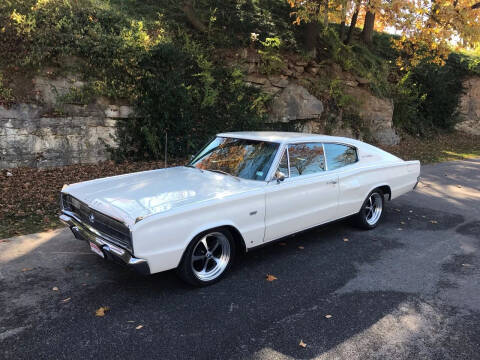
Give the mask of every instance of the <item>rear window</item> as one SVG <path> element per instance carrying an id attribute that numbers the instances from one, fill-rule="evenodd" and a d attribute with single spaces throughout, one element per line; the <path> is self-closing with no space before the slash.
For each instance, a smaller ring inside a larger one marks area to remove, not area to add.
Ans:
<path id="1" fill-rule="evenodd" d="M 328 170 L 334 170 L 356 162 L 358 161 L 358 158 L 356 148 L 347 145 L 328 143 L 324 143 L 325 150 Z"/>

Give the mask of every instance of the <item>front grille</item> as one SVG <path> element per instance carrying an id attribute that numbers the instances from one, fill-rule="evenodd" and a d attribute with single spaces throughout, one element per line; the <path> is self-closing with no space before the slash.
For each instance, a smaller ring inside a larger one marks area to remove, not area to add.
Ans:
<path id="1" fill-rule="evenodd" d="M 62 194 L 62 204 L 64 209 L 73 213 L 83 223 L 93 228 L 101 234 L 106 235 L 110 241 L 119 246 L 132 251 L 132 248 L 130 232 L 127 226 L 121 222 L 93 209 L 89 208 L 86 204 L 67 194 Z"/>

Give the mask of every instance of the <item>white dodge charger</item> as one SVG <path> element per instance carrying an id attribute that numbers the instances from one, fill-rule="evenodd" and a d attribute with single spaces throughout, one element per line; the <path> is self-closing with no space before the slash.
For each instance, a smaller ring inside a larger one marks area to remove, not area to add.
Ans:
<path id="1" fill-rule="evenodd" d="M 382 217 L 385 199 L 391 200 L 415 188 L 419 179 L 420 161 L 405 161 L 376 147 L 353 139 L 310 134 L 274 132 L 233 132 L 220 134 L 202 149 L 188 165 L 105 178 L 73 184 L 63 188 L 61 194 L 61 220 L 69 226 L 76 238 L 89 242 L 91 250 L 100 256 L 129 266 L 144 274 L 151 274 L 175 268 L 184 280 L 194 285 L 204 286 L 218 281 L 231 266 L 236 254 L 309 228 L 351 216 L 360 227 L 370 229 L 376 227 Z"/>

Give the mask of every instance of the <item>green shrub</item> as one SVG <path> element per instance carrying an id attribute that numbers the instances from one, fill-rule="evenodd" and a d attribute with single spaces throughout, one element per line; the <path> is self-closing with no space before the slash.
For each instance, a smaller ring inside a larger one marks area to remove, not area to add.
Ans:
<path id="1" fill-rule="evenodd" d="M 168 153 L 176 157 L 184 156 L 195 153 L 209 138 L 221 131 L 258 129 L 264 121 L 265 108 L 261 93 L 256 89 L 245 85 L 240 71 L 228 69 L 218 65 L 214 66 L 195 43 L 187 39 L 182 46 L 179 42 L 158 44 L 143 60 L 140 65 L 144 72 L 138 83 L 139 95 L 136 108 L 138 117 L 120 122 L 118 130 L 119 148 L 112 151 L 116 159 L 128 158 L 139 159 L 162 159 L 165 149 L 165 135 L 168 137 Z"/>
<path id="2" fill-rule="evenodd" d="M 136 78 L 139 74 L 138 62 L 146 52 L 162 38 L 163 30 L 160 23 L 152 23 L 148 31 L 143 21 L 129 18 L 127 14 L 116 10 L 108 2 L 97 0 L 51 0 L 47 1 L 27 0 L 0 2 L 0 19 L 2 39 L 0 43 L 0 68 L 17 71 L 34 73 L 47 66 L 63 71 L 79 73 L 86 81 L 95 81 L 94 87 L 102 95 L 114 98 L 129 98 L 134 96 Z"/>
<path id="3" fill-rule="evenodd" d="M 11 89 L 4 84 L 3 75 L 1 71 L 0 74 L 0 104 L 4 103 L 8 103 L 13 101 L 14 99 L 14 97 L 12 93 L 12 89 Z"/>
<path id="4" fill-rule="evenodd" d="M 408 72 L 398 84 L 395 99 L 394 124 L 415 135 L 425 135 L 435 129 L 452 130 L 458 120 L 457 113 L 458 104 L 463 91 L 462 81 L 468 76 L 478 71 L 477 59 L 452 53 L 444 66 L 428 63 L 422 63 Z"/>
<path id="5" fill-rule="evenodd" d="M 258 50 L 260 57 L 260 61 L 259 68 L 260 72 L 267 75 L 278 72 L 286 66 L 279 52 L 281 42 L 279 38 L 275 37 L 273 38 L 268 38 L 264 41 L 260 41 L 261 46 L 262 44 L 263 49 Z"/>

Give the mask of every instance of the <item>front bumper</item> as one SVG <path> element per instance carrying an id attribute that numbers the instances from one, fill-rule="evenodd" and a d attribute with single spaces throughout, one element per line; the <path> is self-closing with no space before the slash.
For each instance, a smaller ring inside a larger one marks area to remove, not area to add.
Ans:
<path id="1" fill-rule="evenodd" d="M 143 259 L 135 258 L 130 252 L 115 245 L 98 235 L 92 232 L 77 219 L 73 216 L 62 214 L 59 219 L 68 226 L 69 226 L 76 239 L 94 243 L 101 249 L 106 259 L 132 268 L 141 274 L 146 275 L 150 275 L 150 269 L 147 261 Z"/>

